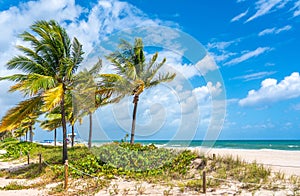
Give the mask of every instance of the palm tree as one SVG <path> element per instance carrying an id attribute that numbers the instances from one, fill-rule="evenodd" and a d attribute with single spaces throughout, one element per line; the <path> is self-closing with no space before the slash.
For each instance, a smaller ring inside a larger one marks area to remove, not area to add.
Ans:
<path id="1" fill-rule="evenodd" d="M 20 125 L 20 129 L 22 129 L 27 133 L 29 130 L 29 141 L 32 142 L 33 142 L 33 131 L 34 127 L 33 127 L 35 123 L 38 116 L 36 115 L 30 115 L 28 116 L 22 121 Z"/>
<path id="2" fill-rule="evenodd" d="M 9 69 L 17 69 L 23 72 L 25 74 L 17 74 L 1 78 L 15 82 L 17 83 L 10 88 L 10 91 L 20 91 L 29 98 L 21 103 L 6 114 L 2 120 L 0 130 L 10 130 L 14 126 L 25 118 L 27 114 L 33 111 L 38 111 L 47 112 L 52 110 L 58 106 L 60 107 L 62 128 L 63 132 L 63 162 L 68 159 L 66 138 L 67 139 L 66 117 L 65 108 L 65 95 L 71 88 L 73 80 L 73 76 L 83 59 L 82 54 L 83 56 L 82 46 L 76 38 L 74 38 L 72 43 L 64 28 L 62 28 L 56 21 L 53 20 L 49 21 L 39 21 L 33 24 L 30 28 L 34 34 L 26 31 L 20 35 L 24 42 L 30 43 L 30 48 L 23 46 L 17 46 L 24 55 L 20 55 L 13 58 L 7 63 Z"/>
<path id="3" fill-rule="evenodd" d="M 73 97 L 76 106 L 74 106 L 74 113 L 76 114 L 76 118 L 80 119 L 87 115 L 89 116 L 89 131 L 88 144 L 88 148 L 91 148 L 92 144 L 92 117 L 93 113 L 100 107 L 107 104 L 111 103 L 110 98 L 112 94 L 112 90 L 101 85 L 97 85 L 97 78 L 101 77 L 100 71 L 102 66 L 102 62 L 100 58 L 99 60 L 90 70 L 86 69 L 83 70 L 76 75 L 75 87 L 73 91 Z"/>
<path id="4" fill-rule="evenodd" d="M 136 38 L 133 46 L 125 40 L 121 40 L 118 50 L 110 54 L 107 58 L 113 64 L 117 71 L 117 75 L 109 78 L 113 78 L 114 81 L 117 86 L 116 90 L 122 93 L 129 94 L 134 96 L 133 101 L 134 107 L 133 112 L 131 134 L 131 138 L 130 143 L 133 144 L 134 143 L 135 129 L 137 108 L 140 94 L 146 89 L 157 85 L 163 82 L 168 82 L 174 79 L 176 75 L 175 73 L 169 73 L 163 74 L 158 72 L 163 65 L 166 61 L 165 57 L 160 63 L 156 63 L 156 61 L 159 53 L 155 53 L 152 57 L 149 62 L 147 62 L 144 53 L 144 48 L 143 43 L 141 38 Z"/>
<path id="5" fill-rule="evenodd" d="M 62 126 L 61 121 L 61 115 L 60 113 L 56 113 L 56 111 L 54 110 L 55 112 L 51 111 L 50 113 L 46 114 L 46 120 L 45 120 L 40 123 L 40 127 L 45 130 L 52 131 L 54 131 L 54 146 L 56 146 L 57 136 L 57 128 L 61 127 Z"/>

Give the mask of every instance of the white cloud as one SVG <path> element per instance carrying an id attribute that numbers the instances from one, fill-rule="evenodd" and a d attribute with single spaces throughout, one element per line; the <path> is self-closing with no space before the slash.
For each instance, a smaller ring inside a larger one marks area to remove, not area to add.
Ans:
<path id="1" fill-rule="evenodd" d="M 256 57 L 262 54 L 271 50 L 272 50 L 271 48 L 267 47 L 260 47 L 256 49 L 257 50 L 247 52 L 241 56 L 233 59 L 228 62 L 227 62 L 223 65 L 232 65 L 240 63 L 245 61 L 251 58 Z"/>
<path id="2" fill-rule="evenodd" d="M 80 15 L 82 11 L 81 7 L 75 5 L 75 0 L 63 0 L 59 1 L 53 0 L 42 0 L 38 1 L 31 1 L 27 3 L 20 4 L 20 6 L 16 7 L 12 7 L 7 10 L 0 12 L 0 19 L 1 35 L 0 39 L 1 51 L 6 51 L 9 47 L 13 45 L 14 40 L 15 40 L 17 35 L 21 33 L 32 24 L 35 20 L 50 19 L 48 18 L 54 19 L 60 22 L 64 20 L 74 20 Z"/>
<path id="3" fill-rule="evenodd" d="M 218 96 L 222 91 L 221 86 L 222 86 L 220 82 L 217 82 L 214 86 L 212 82 L 208 82 L 206 86 L 204 86 L 198 87 L 193 90 L 193 92 L 200 101 L 202 100 L 202 101 L 212 97 L 213 96 Z"/>
<path id="4" fill-rule="evenodd" d="M 228 41 L 216 42 L 208 43 L 207 45 L 207 49 L 210 50 L 212 49 L 223 50 L 225 49 L 234 43 L 236 43 L 235 39 L 234 41 Z"/>
<path id="5" fill-rule="evenodd" d="M 236 40 L 228 41 L 216 42 L 208 43 L 207 45 L 207 49 L 212 57 L 217 62 L 225 61 L 226 60 L 232 56 L 236 55 L 236 53 L 231 52 L 227 51 L 227 48 L 234 44 L 236 44 L 241 40 L 239 39 L 234 39 Z"/>
<path id="6" fill-rule="evenodd" d="M 246 11 L 238 15 L 231 19 L 231 22 L 239 21 L 240 19 L 247 15 L 249 10 L 247 9 Z"/>
<path id="7" fill-rule="evenodd" d="M 261 36 L 269 34 L 278 34 L 282 32 L 291 30 L 292 28 L 292 26 L 288 25 L 285 26 L 281 28 L 269 28 L 262 31 L 257 35 Z"/>
<path id="8" fill-rule="evenodd" d="M 213 58 L 210 54 L 207 54 L 204 58 L 199 61 L 195 66 L 200 72 L 202 76 L 206 75 L 209 71 L 213 71 L 218 69 L 218 67 Z"/>
<path id="9" fill-rule="evenodd" d="M 246 81 L 248 81 L 260 79 L 265 77 L 268 76 L 272 75 L 276 73 L 276 71 L 268 71 L 270 72 L 265 71 L 263 72 L 259 72 L 245 75 L 239 76 L 238 76 L 231 79 L 242 79 Z"/>
<path id="10" fill-rule="evenodd" d="M 296 17 L 300 15 L 300 0 L 296 1 L 298 2 L 295 2 L 294 7 L 291 9 L 294 10 L 293 16 Z"/>
<path id="11" fill-rule="evenodd" d="M 110 36 L 111 36 L 116 32 L 126 29 L 141 27 L 146 26 L 157 26 L 163 22 L 159 20 L 152 20 L 147 17 L 142 11 L 128 3 L 115 0 L 101 0 L 90 10 L 86 20 L 75 21 L 66 27 L 69 33 L 77 38 L 84 43 L 83 46 L 88 55 L 93 49 L 98 45 L 100 40 L 104 41 Z"/>
<path id="12" fill-rule="evenodd" d="M 220 54 L 216 54 L 211 52 L 210 54 L 211 54 L 216 62 L 220 62 L 225 61 L 231 57 L 236 55 L 237 53 L 225 51 Z"/>
<path id="13" fill-rule="evenodd" d="M 271 34 L 275 32 L 275 28 L 269 28 L 267 29 L 266 29 L 260 32 L 258 35 L 261 36 L 268 34 Z"/>
<path id="14" fill-rule="evenodd" d="M 249 18 L 248 18 L 246 22 L 249 22 L 257 18 L 267 14 L 274 10 L 280 9 L 284 7 L 289 0 L 258 0 L 256 3 L 256 13 Z"/>
<path id="15" fill-rule="evenodd" d="M 213 71 L 218 69 L 218 67 L 211 55 L 207 54 L 199 61 L 196 64 L 196 65 L 184 63 L 183 62 L 182 54 L 175 53 L 172 51 L 160 51 L 159 54 L 157 61 L 158 62 L 162 61 L 163 57 L 167 59 L 166 63 L 166 67 L 163 67 L 162 71 L 173 72 L 177 73 L 177 75 L 181 75 L 182 76 L 186 79 L 190 79 L 196 76 L 205 76 L 208 72 Z M 147 57 L 150 58 L 150 56 Z"/>
<path id="16" fill-rule="evenodd" d="M 288 31 L 292 29 L 292 27 L 293 26 L 287 25 L 281 28 L 277 29 L 275 33 L 278 34 L 284 31 Z"/>
<path id="17" fill-rule="evenodd" d="M 277 101 L 290 99 L 298 97 L 300 97 L 300 77 L 298 72 L 294 72 L 289 76 L 285 77 L 283 80 L 278 83 L 276 79 L 272 79 L 270 78 L 263 80 L 261 84 L 261 88 L 257 90 L 250 90 L 248 93 L 247 97 L 242 99 L 239 101 L 239 105 L 244 106 L 252 106 L 264 104 L 267 104 L 271 102 L 275 102 Z"/>

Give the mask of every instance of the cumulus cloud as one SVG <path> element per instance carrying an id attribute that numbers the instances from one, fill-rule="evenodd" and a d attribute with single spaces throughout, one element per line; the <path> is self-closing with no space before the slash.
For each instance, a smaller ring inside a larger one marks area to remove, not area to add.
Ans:
<path id="1" fill-rule="evenodd" d="M 183 58 L 182 54 L 175 53 L 172 51 L 161 51 L 157 60 L 158 62 L 162 61 L 163 57 L 167 59 L 166 63 L 166 67 L 163 67 L 162 70 L 163 72 L 167 71 L 169 72 L 173 72 L 181 75 L 186 79 L 190 79 L 197 76 L 205 76 L 208 72 L 213 71 L 218 69 L 218 67 L 213 58 L 210 54 L 206 54 L 203 58 L 194 65 L 195 64 L 185 63 L 183 62 Z M 150 55 L 147 56 L 150 58 Z"/>
<path id="2" fill-rule="evenodd" d="M 221 86 L 222 86 L 220 82 L 217 82 L 214 86 L 212 82 L 208 82 L 207 85 L 199 87 L 194 89 L 193 92 L 199 100 L 204 100 L 210 97 L 211 98 L 213 96 L 218 96 L 222 91 Z"/>
<path id="3" fill-rule="evenodd" d="M 218 69 L 218 67 L 212 56 L 209 54 L 208 54 L 194 66 L 200 71 L 201 75 L 206 75 L 208 72 L 213 71 Z"/>
<path id="4" fill-rule="evenodd" d="M 245 61 L 251 58 L 256 57 L 262 54 L 271 50 L 273 49 L 269 47 L 260 47 L 252 51 L 249 51 L 245 53 L 241 56 L 233 59 L 228 62 L 227 62 L 223 65 L 232 65 L 240 63 Z"/>
<path id="5" fill-rule="evenodd" d="M 262 81 L 260 89 L 256 90 L 250 90 L 248 93 L 247 97 L 242 99 L 239 101 L 239 105 L 244 106 L 253 106 L 284 100 L 300 97 L 300 77 L 298 72 L 294 72 L 289 76 L 285 77 L 282 81 L 279 82 L 275 79 L 269 78 Z"/>
<path id="6" fill-rule="evenodd" d="M 292 28 L 292 26 L 288 25 L 285 26 L 281 28 L 269 28 L 262 31 L 257 35 L 261 36 L 269 34 L 278 34 L 282 32 L 291 30 Z"/>

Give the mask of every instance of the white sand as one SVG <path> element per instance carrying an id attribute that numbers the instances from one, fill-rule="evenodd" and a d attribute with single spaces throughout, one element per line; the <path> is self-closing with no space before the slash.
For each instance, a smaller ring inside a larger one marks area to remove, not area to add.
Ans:
<path id="1" fill-rule="evenodd" d="M 234 157 L 239 157 L 247 162 L 251 163 L 255 161 L 258 163 L 265 165 L 266 167 L 270 167 L 273 171 L 279 172 L 277 171 L 283 172 L 288 175 L 296 175 L 300 176 L 300 151 L 294 151 L 274 150 L 270 150 L 266 149 L 260 150 L 256 150 L 234 149 L 221 149 L 213 148 L 211 149 L 206 149 L 205 152 L 210 155 L 214 154 L 223 156 L 226 155 L 231 155 Z"/>

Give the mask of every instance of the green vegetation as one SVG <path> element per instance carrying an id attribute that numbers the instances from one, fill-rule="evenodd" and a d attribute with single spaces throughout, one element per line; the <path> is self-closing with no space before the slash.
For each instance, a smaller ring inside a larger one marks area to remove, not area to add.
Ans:
<path id="1" fill-rule="evenodd" d="M 250 164 L 240 160 L 237 156 L 237 158 L 233 158 L 232 156 L 222 157 L 218 156 L 216 159 L 212 161 L 210 166 L 210 170 L 214 175 L 214 177 L 224 179 L 233 179 L 241 182 L 248 183 L 253 183 L 258 184 L 266 182 L 271 173 L 271 171 L 256 163 L 252 163 Z"/>
<path id="2" fill-rule="evenodd" d="M 110 179 L 118 177 L 135 180 L 142 180 L 154 183 L 164 184 L 169 187 L 178 186 L 181 192 L 190 191 L 202 192 L 202 169 L 191 169 L 191 163 L 196 159 L 200 159 L 205 162 L 206 166 L 204 168 L 207 174 L 207 188 L 216 188 L 229 183 L 229 182 L 236 183 L 239 189 L 255 190 L 262 188 L 272 190 L 278 190 L 287 188 L 283 185 L 287 182 L 293 184 L 293 192 L 299 192 L 300 178 L 296 176 L 292 176 L 288 179 L 281 173 L 272 174 L 269 169 L 255 163 L 247 163 L 231 156 L 215 158 L 200 156 L 188 150 L 181 151 L 162 148 L 157 148 L 154 144 L 146 145 L 142 145 L 138 143 L 132 145 L 126 142 L 116 142 L 98 147 L 94 147 L 90 150 L 86 147 L 74 147 L 69 149 L 69 163 L 70 191 L 81 192 L 89 191 L 95 193 L 102 189 L 110 186 Z M 42 180 L 37 183 L 28 185 L 14 182 L 2 188 L 5 190 L 12 190 L 43 187 L 47 184 L 52 183 L 58 183 L 55 187 L 51 189 L 50 194 L 64 193 L 63 185 L 64 171 L 63 165 L 61 165 L 61 147 L 45 146 L 28 142 L 19 142 L 13 139 L 6 139 L 0 143 L 0 147 L 8 152 L 0 157 L 5 160 L 26 160 L 26 153 L 30 152 L 31 158 L 31 164 L 13 171 L 8 172 L 2 171 L 0 176 L 9 178 L 32 179 L 40 178 Z M 110 187 L 111 194 L 115 195 L 123 192 L 127 194 L 129 190 L 121 190 L 115 185 Z M 142 184 L 137 184 L 134 190 L 141 194 L 146 191 Z M 42 153 L 43 160 L 42 169 L 39 169 L 38 158 L 38 153 Z M 166 189 L 163 194 L 170 195 L 172 189 Z M 75 188 L 80 186 L 80 191 Z"/>

